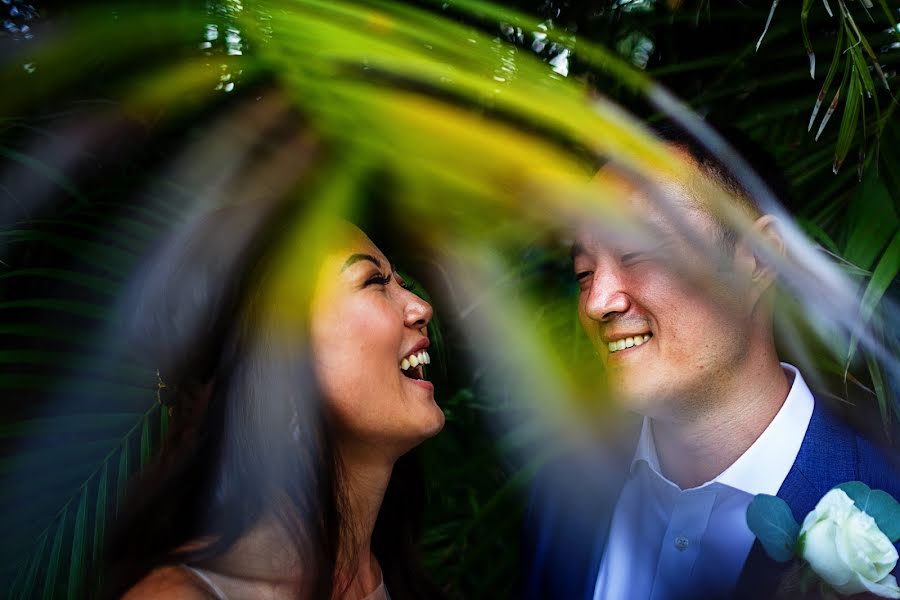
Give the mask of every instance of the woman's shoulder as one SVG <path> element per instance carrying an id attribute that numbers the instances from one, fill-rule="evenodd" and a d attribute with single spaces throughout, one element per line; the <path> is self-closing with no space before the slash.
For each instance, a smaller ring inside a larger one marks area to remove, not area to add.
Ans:
<path id="1" fill-rule="evenodd" d="M 171 565 L 157 568 L 153 570 L 125 593 L 122 600 L 147 600 L 161 598 L 171 598 L 177 600 L 207 600 L 214 599 L 215 595 L 195 576 L 184 567 Z"/>

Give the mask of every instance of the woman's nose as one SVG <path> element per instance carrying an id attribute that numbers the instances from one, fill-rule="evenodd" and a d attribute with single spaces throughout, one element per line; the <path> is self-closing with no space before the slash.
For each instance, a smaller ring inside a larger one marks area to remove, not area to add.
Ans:
<path id="1" fill-rule="evenodd" d="M 422 329 L 428 325 L 433 315 L 433 310 L 430 304 L 421 298 L 412 293 L 407 291 L 410 299 L 406 307 L 405 316 L 405 320 L 406 326 L 417 329 Z"/>

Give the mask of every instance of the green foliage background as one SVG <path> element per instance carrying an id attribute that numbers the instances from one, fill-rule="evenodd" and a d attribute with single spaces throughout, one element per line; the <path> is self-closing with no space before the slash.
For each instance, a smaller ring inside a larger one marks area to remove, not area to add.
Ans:
<path id="1" fill-rule="evenodd" d="M 507 214 L 521 208 L 485 200 L 499 193 L 484 163 L 507 162 L 523 169 L 589 173 L 598 127 L 608 150 L 641 143 L 630 122 L 603 107 L 591 116 L 582 90 L 591 90 L 649 119 L 658 113 L 648 96 L 660 82 L 702 115 L 739 126 L 776 156 L 791 181 L 795 213 L 808 234 L 838 259 L 857 282 L 869 314 L 893 292 L 900 263 L 900 127 L 895 116 L 900 40 L 897 5 L 881 0 L 868 9 L 860 2 L 816 3 L 778 6 L 767 29 L 769 3 L 615 1 L 611 2 L 249 2 L 219 1 L 74 9 L 9 3 L 3 42 L 12 50 L 0 73 L 0 200 L 3 204 L 0 265 L 0 540 L 0 586 L 11 597 L 82 597 L 103 582 L 94 570 L 106 527 L 115 516 L 127 478 L 149 461 L 168 427 L 153 366 L 134 361 L 116 335 L 119 298 L 141 255 L 190 212 L 197 198 L 247 195 L 236 183 L 269 177 L 266 165 L 277 164 L 282 141 L 247 141 L 254 100 L 280 87 L 324 142 L 319 150 L 299 127 L 289 135 L 303 169 L 319 174 L 302 193 L 322 203 L 359 193 L 371 159 L 391 143 L 409 146 L 408 162 L 391 166 L 410 176 L 399 193 L 425 229 L 442 230 L 415 192 L 435 183 L 466 191 L 471 203 L 459 205 L 453 223 L 471 239 L 485 237 L 512 252 L 516 269 L 498 285 L 514 296 L 524 289 L 567 288 L 560 256 L 535 250 Z M 445 369 L 438 388 L 447 419 L 446 431 L 424 446 L 431 494 L 424 550 L 435 579 L 455 598 L 507 598 L 513 591 L 524 488 L 539 461 L 540 437 L 523 421 L 509 390 L 499 389 L 471 358 L 456 306 L 443 300 L 446 317 L 439 349 Z M 840 360 L 823 353 L 820 366 L 843 389 L 854 382 L 887 424 L 898 414 L 892 382 L 872 356 L 854 357 L 855 343 L 845 339 Z M 575 315 L 564 299 L 523 299 L 533 310 L 522 327 L 571 340 L 573 361 L 581 351 Z M 877 337 L 897 356 L 896 331 L 876 328 Z M 434 148 L 402 128 L 429 128 Z M 359 69 L 377 72 L 378 88 L 355 76 Z M 652 151 L 639 147 L 634 156 L 652 165 Z M 424 89 L 437 104 L 420 103 L 415 94 Z M 428 273 L 429 264 L 410 264 L 415 273 Z M 440 103 L 481 118 L 468 120 Z M 811 51 L 816 58 L 815 78 L 810 77 Z M 444 171 L 427 171 L 442 160 Z"/>

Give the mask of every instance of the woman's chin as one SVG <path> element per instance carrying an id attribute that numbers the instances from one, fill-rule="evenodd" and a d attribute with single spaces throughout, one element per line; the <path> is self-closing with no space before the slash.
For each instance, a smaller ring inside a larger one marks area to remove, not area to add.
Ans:
<path id="1" fill-rule="evenodd" d="M 425 440 L 426 439 L 436 436 L 443 429 L 445 422 L 445 415 L 435 403 L 435 412 L 436 414 L 433 422 L 430 427 L 427 431 Z"/>
<path id="2" fill-rule="evenodd" d="M 421 418 L 416 419 L 415 424 L 410 426 L 410 434 L 408 447 L 406 451 L 410 450 L 436 435 L 443 429 L 445 422 L 445 418 L 444 414 L 437 405 L 433 403 L 432 409 L 426 414 L 421 415 Z"/>

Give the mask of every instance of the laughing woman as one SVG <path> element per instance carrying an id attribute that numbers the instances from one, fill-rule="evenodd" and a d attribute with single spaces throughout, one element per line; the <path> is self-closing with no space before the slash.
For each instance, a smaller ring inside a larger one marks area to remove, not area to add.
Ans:
<path id="1" fill-rule="evenodd" d="M 171 427 L 167 443 L 151 469 L 129 490 L 126 507 L 109 546 L 108 596 L 137 600 L 153 598 L 271 598 L 399 600 L 442 596 L 423 574 L 416 545 L 424 501 L 424 481 L 412 448 L 440 431 L 445 421 L 427 377 L 430 305 L 411 291 L 382 252 L 363 232 L 346 222 L 276 232 L 270 224 L 286 222 L 278 215 L 265 227 L 250 227 L 244 209 L 232 208 L 206 215 L 166 247 L 138 295 L 144 338 L 155 344 L 154 358 L 170 395 Z M 236 243 L 242 251 L 227 255 Z"/>

